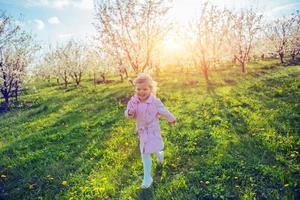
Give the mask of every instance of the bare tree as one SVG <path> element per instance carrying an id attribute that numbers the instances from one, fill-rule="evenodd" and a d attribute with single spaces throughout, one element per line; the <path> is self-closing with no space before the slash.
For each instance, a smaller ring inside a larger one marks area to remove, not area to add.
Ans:
<path id="1" fill-rule="evenodd" d="M 4 51 L 5 45 L 9 44 L 13 39 L 14 38 L 16 33 L 20 31 L 20 27 L 15 24 L 13 19 L 5 14 L 6 13 L 2 12 L 0 18 L 0 89 L 3 96 L 5 100 L 5 111 L 8 107 L 10 94 L 13 86 L 12 81 L 13 78 L 10 77 L 9 70 L 8 60 L 11 58 L 6 54 L 7 50 L 6 50 L 5 54 Z"/>
<path id="2" fill-rule="evenodd" d="M 65 46 L 64 51 L 60 52 L 64 55 L 62 56 L 66 59 L 64 61 L 67 66 L 66 66 L 69 70 L 70 75 L 76 83 L 76 85 L 79 85 L 81 81 L 83 73 L 84 73 L 86 66 L 85 67 L 86 61 L 86 55 L 87 57 L 86 49 L 87 49 L 84 44 L 77 42 L 73 40 L 70 40 Z"/>
<path id="3" fill-rule="evenodd" d="M 50 45 L 49 48 L 48 52 L 44 55 L 39 64 L 40 65 L 37 65 L 35 69 L 36 75 L 42 78 L 43 79 L 47 79 L 49 83 L 51 82 L 51 78 L 55 78 L 58 85 L 59 83 L 59 73 L 58 69 L 59 61 L 56 55 L 55 54 L 55 49 L 53 49 Z"/>
<path id="4" fill-rule="evenodd" d="M 57 46 L 50 58 L 51 58 L 54 63 L 56 74 L 63 80 L 65 88 L 67 88 L 70 81 L 71 68 L 72 64 L 71 60 L 69 56 L 70 43 L 66 43 L 68 44 L 59 45 L 61 46 L 57 45 Z"/>
<path id="5" fill-rule="evenodd" d="M 190 45 L 192 53 L 192 58 L 196 66 L 200 67 L 204 75 L 206 81 L 209 82 L 209 72 L 210 68 L 216 64 L 216 62 L 224 56 L 225 41 L 226 37 L 225 37 L 228 32 L 229 23 L 230 23 L 227 9 L 222 10 L 217 8 L 216 6 L 210 5 L 206 2 L 207 3 L 202 4 L 201 9 L 200 16 L 196 18 L 194 22 L 192 22 L 190 26 L 189 36 Z"/>
<path id="6" fill-rule="evenodd" d="M 95 48 L 92 48 L 86 44 L 73 40 L 68 41 L 68 42 L 58 45 L 53 49 L 50 47 L 48 52 L 45 55 L 42 62 L 39 66 L 38 73 L 42 76 L 50 77 L 54 77 L 58 80 L 62 80 L 66 89 L 70 83 L 70 79 L 73 79 L 76 85 L 80 85 L 84 73 L 87 72 L 93 73 L 94 77 L 94 83 L 96 83 L 96 77 L 99 73 L 103 80 L 105 80 L 107 73 L 113 69 L 112 62 L 110 58 L 104 56 L 105 53 Z"/>
<path id="7" fill-rule="evenodd" d="M 98 79 L 96 75 L 100 75 L 102 79 L 102 82 L 105 82 L 108 73 L 113 71 L 116 70 L 114 66 L 115 64 L 112 60 L 111 56 L 96 48 L 97 49 L 93 48 L 95 49 L 90 49 L 88 53 L 88 63 L 90 72 L 92 72 L 93 76 L 93 80 L 94 84 L 96 84 Z"/>
<path id="8" fill-rule="evenodd" d="M 40 48 L 33 42 L 33 38 L 28 34 L 24 32 L 17 26 L 15 22 L 12 18 L 2 14 L 0 17 L 0 67 L 0 90 L 5 100 L 4 105 L 4 110 L 8 109 L 10 97 L 14 96 L 17 102 L 21 84 L 26 74 L 26 67 L 32 62 L 34 53 Z"/>
<path id="9" fill-rule="evenodd" d="M 35 67 L 32 71 L 34 79 L 35 80 L 46 80 L 50 83 L 52 75 L 51 74 L 50 70 L 48 70 L 48 69 L 44 64 L 43 60 L 39 61 L 38 60 L 38 63 L 36 63 Z"/>
<path id="10" fill-rule="evenodd" d="M 6 15 L 5 12 L 2 12 L 0 16 L 0 48 L 1 50 L 4 46 L 5 45 L 9 43 L 13 40 L 14 40 L 15 35 L 20 31 L 20 26 L 16 25 L 16 24 L 13 18 L 9 16 Z"/>
<path id="11" fill-rule="evenodd" d="M 120 66 L 127 62 L 135 73 L 142 72 L 150 68 L 150 64 L 153 57 L 153 51 L 156 45 L 161 42 L 165 34 L 169 30 L 163 20 L 165 15 L 169 9 L 162 0 L 144 0 L 140 1 L 134 0 L 99 0 L 95 2 L 96 18 L 97 20 L 95 26 L 98 32 L 102 47 L 107 47 L 108 51 L 115 60 Z"/>
<path id="12" fill-rule="evenodd" d="M 291 46 L 290 53 L 292 59 L 292 63 L 293 62 L 297 61 L 295 60 L 296 56 L 300 53 L 300 13 L 297 9 L 296 13 L 292 13 L 292 18 L 296 19 L 295 20 L 292 27 L 292 37 L 290 41 Z"/>
<path id="13" fill-rule="evenodd" d="M 268 27 L 265 31 L 266 36 L 268 37 L 276 52 L 278 53 L 280 60 L 281 63 L 284 63 L 284 58 L 286 54 L 286 52 L 290 51 L 293 58 L 293 55 L 295 55 L 297 48 L 292 48 L 292 43 L 293 45 L 292 39 L 294 38 L 293 35 L 294 34 L 296 35 L 299 31 L 299 27 L 298 28 L 294 26 L 297 21 L 296 20 L 296 16 L 298 15 L 291 15 L 287 17 L 286 16 L 278 19 L 269 23 L 267 27 Z M 291 52 L 294 51 L 294 53 Z M 299 16 L 299 11 L 298 14 Z M 298 25 L 299 26 L 299 22 Z"/>
<path id="14" fill-rule="evenodd" d="M 44 75 L 55 77 L 57 79 L 57 83 L 59 83 L 59 80 L 62 79 L 66 88 L 70 82 L 70 79 L 73 79 L 76 85 L 80 85 L 84 72 L 87 71 L 87 61 L 88 53 L 86 44 L 73 40 L 71 40 L 63 44 L 58 45 L 54 48 L 49 47 L 49 52 L 46 53 L 41 64 L 39 66 L 39 74 Z"/>
<path id="15" fill-rule="evenodd" d="M 102 59 L 107 60 L 108 58 L 112 61 L 110 67 L 111 65 L 111 71 L 116 71 L 119 76 L 120 76 L 121 82 L 123 82 L 124 78 L 128 78 L 128 66 L 130 65 L 127 60 L 125 55 L 124 54 L 122 55 L 120 50 L 118 49 L 116 49 L 110 46 L 99 46 L 96 51 L 99 57 L 100 56 Z"/>
<path id="16" fill-rule="evenodd" d="M 231 19 L 233 23 L 230 29 L 231 30 L 229 35 L 230 37 L 228 38 L 231 45 L 233 49 L 234 57 L 240 64 L 241 68 L 241 70 L 244 74 L 246 65 L 250 52 L 253 46 L 253 42 L 258 33 L 258 31 L 262 29 L 261 28 L 262 15 L 257 14 L 254 10 L 250 9 L 251 10 L 242 10 L 238 13 L 231 13 Z"/>

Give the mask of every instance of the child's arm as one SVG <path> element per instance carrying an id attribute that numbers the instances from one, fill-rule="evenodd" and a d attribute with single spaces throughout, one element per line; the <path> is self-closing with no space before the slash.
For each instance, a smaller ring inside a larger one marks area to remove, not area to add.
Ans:
<path id="1" fill-rule="evenodd" d="M 130 100 L 127 105 L 127 109 L 125 111 L 125 117 L 129 119 L 134 119 L 136 115 L 134 107 L 132 101 Z"/>
<path id="2" fill-rule="evenodd" d="M 166 118 L 167 118 L 167 120 L 171 123 L 175 123 L 176 121 L 176 119 L 168 110 L 163 104 L 161 101 L 161 100 L 158 99 L 157 105 L 158 111 L 158 113 Z"/>

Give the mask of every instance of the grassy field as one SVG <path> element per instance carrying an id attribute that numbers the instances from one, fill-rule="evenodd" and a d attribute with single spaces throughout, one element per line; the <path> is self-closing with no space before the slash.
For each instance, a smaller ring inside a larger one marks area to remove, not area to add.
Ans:
<path id="1" fill-rule="evenodd" d="M 72 86 L 67 89 L 54 85 L 50 87 L 48 83 L 34 83 L 27 94 L 22 96 L 22 100 L 32 100 L 33 104 L 0 115 L 0 199 L 174 199 L 300 199 L 300 164 L 299 160 L 300 134 L 300 66 L 284 67 L 269 61 L 250 64 L 247 74 L 241 74 L 237 68 L 214 72 L 211 77 L 211 84 L 207 85 L 200 74 L 174 73 L 155 77 L 159 84 L 158 96 L 177 118 L 178 122 L 175 126 L 169 126 L 165 120 L 161 122 L 165 146 L 165 162 L 162 167 L 153 164 L 154 185 L 145 191 L 139 188 L 143 173 L 137 138 L 134 132 L 134 122 L 126 119 L 124 115 L 125 106 L 121 100 L 131 95 L 133 90 L 128 82 L 93 86 L 90 82 L 85 82 L 79 87 Z M 193 84 L 187 80 L 198 80 L 197 84 Z"/>

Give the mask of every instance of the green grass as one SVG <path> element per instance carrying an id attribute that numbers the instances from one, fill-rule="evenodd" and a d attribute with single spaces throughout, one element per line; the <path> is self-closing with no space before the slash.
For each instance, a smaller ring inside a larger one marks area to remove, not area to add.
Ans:
<path id="1" fill-rule="evenodd" d="M 32 106 L 15 109 L 0 116 L 0 199 L 256 199 L 297 199 L 300 193 L 299 132 L 300 110 L 299 106 L 300 92 L 300 66 L 283 67 L 269 61 L 254 63 L 249 66 L 247 74 L 242 75 L 237 68 L 215 72 L 210 76 L 211 82 L 208 87 L 200 74 L 164 74 L 155 78 L 159 83 L 158 96 L 178 119 L 176 126 L 170 126 L 163 120 L 161 124 L 165 145 L 165 164 L 161 167 L 153 163 L 154 184 L 150 189 L 142 190 L 138 187 L 142 180 L 142 165 L 138 145 L 138 140 L 134 134 L 134 122 L 125 119 L 124 114 L 125 105 L 121 104 L 121 98 L 132 95 L 132 87 L 126 82 L 95 86 L 86 81 L 79 87 L 71 86 L 67 89 L 55 85 L 51 87 L 46 83 L 33 83 L 27 95 L 21 97 L 22 100 L 33 100 Z M 195 85 L 188 85 L 188 80 L 196 80 L 200 82 Z"/>

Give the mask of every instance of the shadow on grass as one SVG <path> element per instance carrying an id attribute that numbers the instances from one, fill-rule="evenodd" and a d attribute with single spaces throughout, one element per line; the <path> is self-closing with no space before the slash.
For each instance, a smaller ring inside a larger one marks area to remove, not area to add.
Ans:
<path id="1" fill-rule="evenodd" d="M 298 181 L 296 177 L 298 173 L 290 164 L 286 164 L 290 161 L 281 162 L 277 158 L 282 154 L 279 150 L 269 146 L 266 141 L 264 141 L 259 137 L 253 137 L 246 135 L 240 138 L 239 142 L 228 145 L 226 152 L 223 157 L 220 158 L 219 162 L 222 167 L 223 174 L 225 177 L 229 177 L 224 183 L 224 187 L 225 191 L 229 191 L 233 194 L 240 198 L 244 195 L 250 195 L 250 191 L 255 195 L 257 199 L 297 199 L 297 194 L 299 194 L 299 188 L 296 186 Z M 289 188 L 284 186 L 289 182 Z"/>
<path id="2" fill-rule="evenodd" d="M 81 175 L 87 177 L 90 172 L 97 163 L 102 157 L 101 151 L 97 151 L 97 156 L 93 150 L 101 150 L 105 142 L 110 136 L 110 127 L 119 121 L 118 117 L 113 118 L 108 122 L 103 123 L 103 121 L 109 113 L 105 108 L 99 115 L 94 115 L 89 118 L 82 118 L 81 113 L 77 111 L 71 111 L 64 113 L 53 121 L 47 126 L 29 135 L 15 141 L 0 150 L 1 159 L 0 172 L 5 173 L 7 177 L 4 182 L 3 189 L 0 193 L 0 198 L 11 199 L 22 199 L 26 198 L 37 199 L 39 195 L 53 199 L 60 192 L 69 188 L 63 185 L 61 181 L 68 181 L 72 176 Z M 39 118 L 47 118 L 47 116 L 41 112 Z M 82 101 L 82 105 L 87 102 Z M 81 121 L 83 119 L 86 121 Z"/>
<path id="3" fill-rule="evenodd" d="M 300 127 L 298 122 L 300 121 L 300 106 L 298 102 L 300 98 L 300 93 L 298 92 L 300 87 L 300 78 L 299 80 L 300 72 L 289 71 L 288 73 L 284 74 L 280 74 L 275 77 L 268 77 L 262 80 L 258 83 L 248 88 L 247 95 L 251 95 L 252 97 L 257 99 L 265 109 L 267 111 L 272 110 L 277 111 L 272 113 L 272 120 L 270 120 L 270 126 L 275 127 L 276 132 L 280 133 L 285 136 L 292 134 L 297 136 L 300 131 Z"/>
<path id="4" fill-rule="evenodd" d="M 137 193 L 136 199 L 143 200 L 149 200 L 153 199 L 154 195 L 153 194 L 155 193 L 155 189 L 153 185 L 150 188 L 146 189 L 140 189 Z"/>

